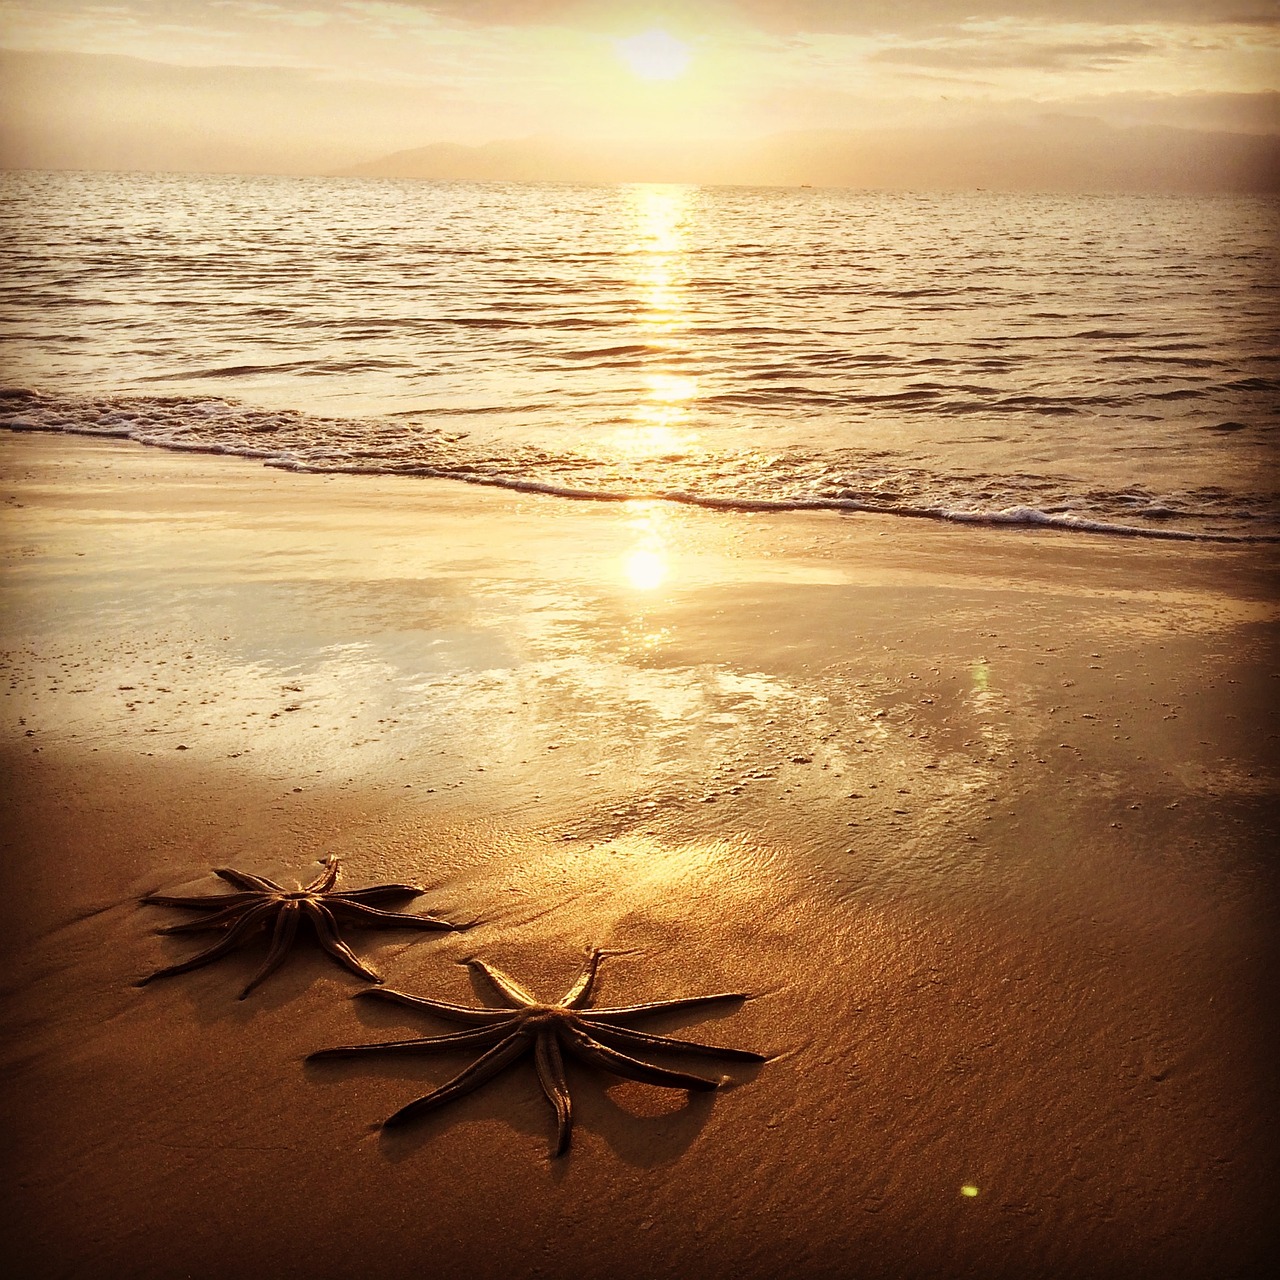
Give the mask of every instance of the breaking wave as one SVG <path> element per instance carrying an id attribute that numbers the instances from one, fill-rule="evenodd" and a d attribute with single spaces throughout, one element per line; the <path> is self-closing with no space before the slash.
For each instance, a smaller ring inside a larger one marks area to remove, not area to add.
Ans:
<path id="1" fill-rule="evenodd" d="M 666 455 L 623 463 L 603 450 L 553 453 L 541 448 L 489 451 L 471 444 L 464 433 L 392 419 L 322 417 L 288 409 L 268 409 L 218 397 L 50 396 L 28 388 L 0 389 L 0 427 L 13 431 L 58 432 L 119 439 L 171 450 L 230 455 L 297 472 L 426 477 L 575 500 L 610 502 L 658 500 L 724 511 L 760 512 L 825 511 L 932 520 L 986 527 L 1030 527 L 1145 539 L 1245 543 L 1280 542 L 1280 499 L 1276 495 L 1231 493 L 1211 486 L 1174 494 L 1156 494 L 1134 484 L 1116 492 L 1074 482 L 1069 477 L 1031 473 L 1003 476 L 941 472 L 906 464 L 885 453 L 778 451 L 764 459 L 750 454 Z"/>

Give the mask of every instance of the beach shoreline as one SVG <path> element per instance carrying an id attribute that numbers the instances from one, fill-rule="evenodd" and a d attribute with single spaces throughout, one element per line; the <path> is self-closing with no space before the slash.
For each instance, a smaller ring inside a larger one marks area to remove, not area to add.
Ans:
<path id="1" fill-rule="evenodd" d="M 65 436 L 0 437 L 5 513 L 6 1003 L 11 1254 L 30 1275 L 420 1276 L 426 1267 L 477 1276 L 1215 1276 L 1264 1274 L 1275 1185 L 1275 1069 L 1276 593 L 1271 551 L 948 527 L 866 516 L 725 514 L 645 502 L 604 507 L 434 481 L 271 471 L 244 461 Z M 329 1045 L 454 1029 L 350 1004 L 361 983 L 307 948 L 242 1004 L 234 997 L 262 956 L 255 950 L 139 990 L 132 983 L 189 946 L 153 935 L 173 915 L 137 904 L 144 892 L 216 892 L 215 865 L 298 879 L 331 853 L 351 885 L 408 879 L 428 887 L 420 907 L 477 924 L 458 934 L 356 933 L 352 944 L 397 988 L 465 1003 L 487 998 L 458 962 L 482 955 L 549 996 L 566 987 L 591 947 L 617 949 L 600 973 L 606 1004 L 737 989 L 754 997 L 738 1007 L 654 1028 L 769 1055 L 711 1098 L 571 1073 L 577 1119 L 571 1153 L 549 1160 L 553 1120 L 526 1065 L 394 1140 L 374 1128 L 390 1112 L 466 1065 L 464 1059 L 304 1067 L 305 1054 Z"/>

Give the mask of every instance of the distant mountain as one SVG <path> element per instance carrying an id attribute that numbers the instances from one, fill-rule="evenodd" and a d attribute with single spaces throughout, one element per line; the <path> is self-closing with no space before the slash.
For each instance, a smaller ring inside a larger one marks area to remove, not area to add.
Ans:
<path id="1" fill-rule="evenodd" d="M 888 189 L 988 189 L 1033 191 L 1280 192 L 1280 137 L 1147 126 L 1118 128 L 1086 116 L 1045 116 L 1024 125 L 995 122 L 960 129 L 798 132 L 730 144 L 684 143 L 678 152 L 665 148 L 531 138 L 468 146 L 442 143 L 394 153 L 344 170 L 342 175 L 463 181 L 676 182 L 870 187 Z"/>

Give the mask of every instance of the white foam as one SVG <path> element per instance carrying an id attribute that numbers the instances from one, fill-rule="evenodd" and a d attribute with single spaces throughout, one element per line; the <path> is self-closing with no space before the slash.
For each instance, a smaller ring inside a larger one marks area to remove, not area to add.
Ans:
<path id="1" fill-rule="evenodd" d="M 739 484 L 739 489 L 728 493 L 617 482 L 601 462 L 593 468 L 603 479 L 598 485 L 568 483 L 554 473 L 559 466 L 592 474 L 581 458 L 534 457 L 479 460 L 468 454 L 466 440 L 456 434 L 372 420 L 313 418 L 294 410 L 268 410 L 213 397 L 50 398 L 31 391 L 0 389 L 0 426 L 15 431 L 46 431 L 125 439 L 176 451 L 239 456 L 292 472 L 407 475 L 433 478 L 573 500 L 615 503 L 636 500 L 662 501 L 722 511 L 762 512 L 825 511 L 928 520 L 994 528 L 1015 527 L 1170 541 L 1252 543 L 1280 541 L 1280 533 L 1231 531 L 1202 527 L 1219 513 L 1188 511 L 1148 499 L 1146 508 L 1135 511 L 1136 494 L 1119 491 L 1111 500 L 1124 511 L 1162 520 L 1155 528 L 1079 512 L 1086 500 L 1073 495 L 1042 506 L 1022 503 L 986 508 L 969 499 L 925 502 L 782 491 L 771 497 L 742 491 L 746 483 L 799 486 L 813 483 L 805 468 L 758 470 L 750 474 L 705 474 L 708 484 Z M 1018 483 L 1008 476 L 996 484 L 982 477 L 986 493 Z M 1199 519 L 1200 528 L 1169 527 L 1169 519 Z M 1232 508 L 1236 521 L 1254 518 L 1241 501 Z M 921 486 L 918 470 L 907 483 L 893 485 L 897 490 Z"/>

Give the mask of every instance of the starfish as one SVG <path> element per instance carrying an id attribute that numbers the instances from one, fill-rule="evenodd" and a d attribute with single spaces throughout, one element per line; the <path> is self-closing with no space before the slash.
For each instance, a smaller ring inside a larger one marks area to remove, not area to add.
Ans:
<path id="1" fill-rule="evenodd" d="M 461 1006 L 384 989 L 356 993 L 420 1009 L 475 1029 L 433 1037 L 331 1048 L 310 1054 L 309 1061 L 367 1054 L 481 1048 L 487 1050 L 458 1075 L 430 1093 L 403 1106 L 383 1122 L 385 1128 L 402 1125 L 477 1088 L 523 1056 L 532 1053 L 539 1082 L 557 1117 L 557 1140 L 553 1155 L 560 1156 L 569 1147 L 572 1123 L 571 1100 L 564 1068 L 564 1053 L 623 1077 L 668 1088 L 711 1091 L 725 1082 L 725 1077 L 712 1078 L 656 1066 L 632 1056 L 632 1052 L 672 1051 L 745 1062 L 764 1062 L 765 1056 L 748 1050 L 718 1047 L 639 1031 L 623 1025 L 633 1018 L 727 1000 L 747 1000 L 743 993 L 719 993 L 608 1009 L 587 1008 L 603 950 L 594 950 L 568 992 L 555 1004 L 544 1004 L 513 978 L 475 958 L 465 963 L 486 976 L 506 1001 L 507 1008 Z"/>
<path id="2" fill-rule="evenodd" d="M 304 918 L 309 921 L 322 948 L 346 969 L 370 981 L 381 982 L 381 977 L 357 958 L 339 935 L 338 918 L 369 926 L 448 930 L 464 927 L 427 915 L 406 915 L 368 905 L 388 898 L 424 893 L 420 887 L 407 884 L 388 884 L 335 892 L 340 860 L 333 855 L 325 861 L 323 872 L 299 891 L 290 891 L 266 878 L 227 868 L 216 868 L 213 873 L 239 889 L 239 893 L 189 897 L 149 894 L 141 900 L 145 904 L 213 912 L 200 919 L 172 925 L 158 931 L 169 934 L 225 929 L 222 940 L 188 960 L 160 969 L 137 982 L 141 986 L 155 979 L 183 973 L 217 960 L 242 944 L 261 927 L 271 926 L 271 945 L 265 961 L 240 994 L 242 1000 L 282 963 Z"/>

